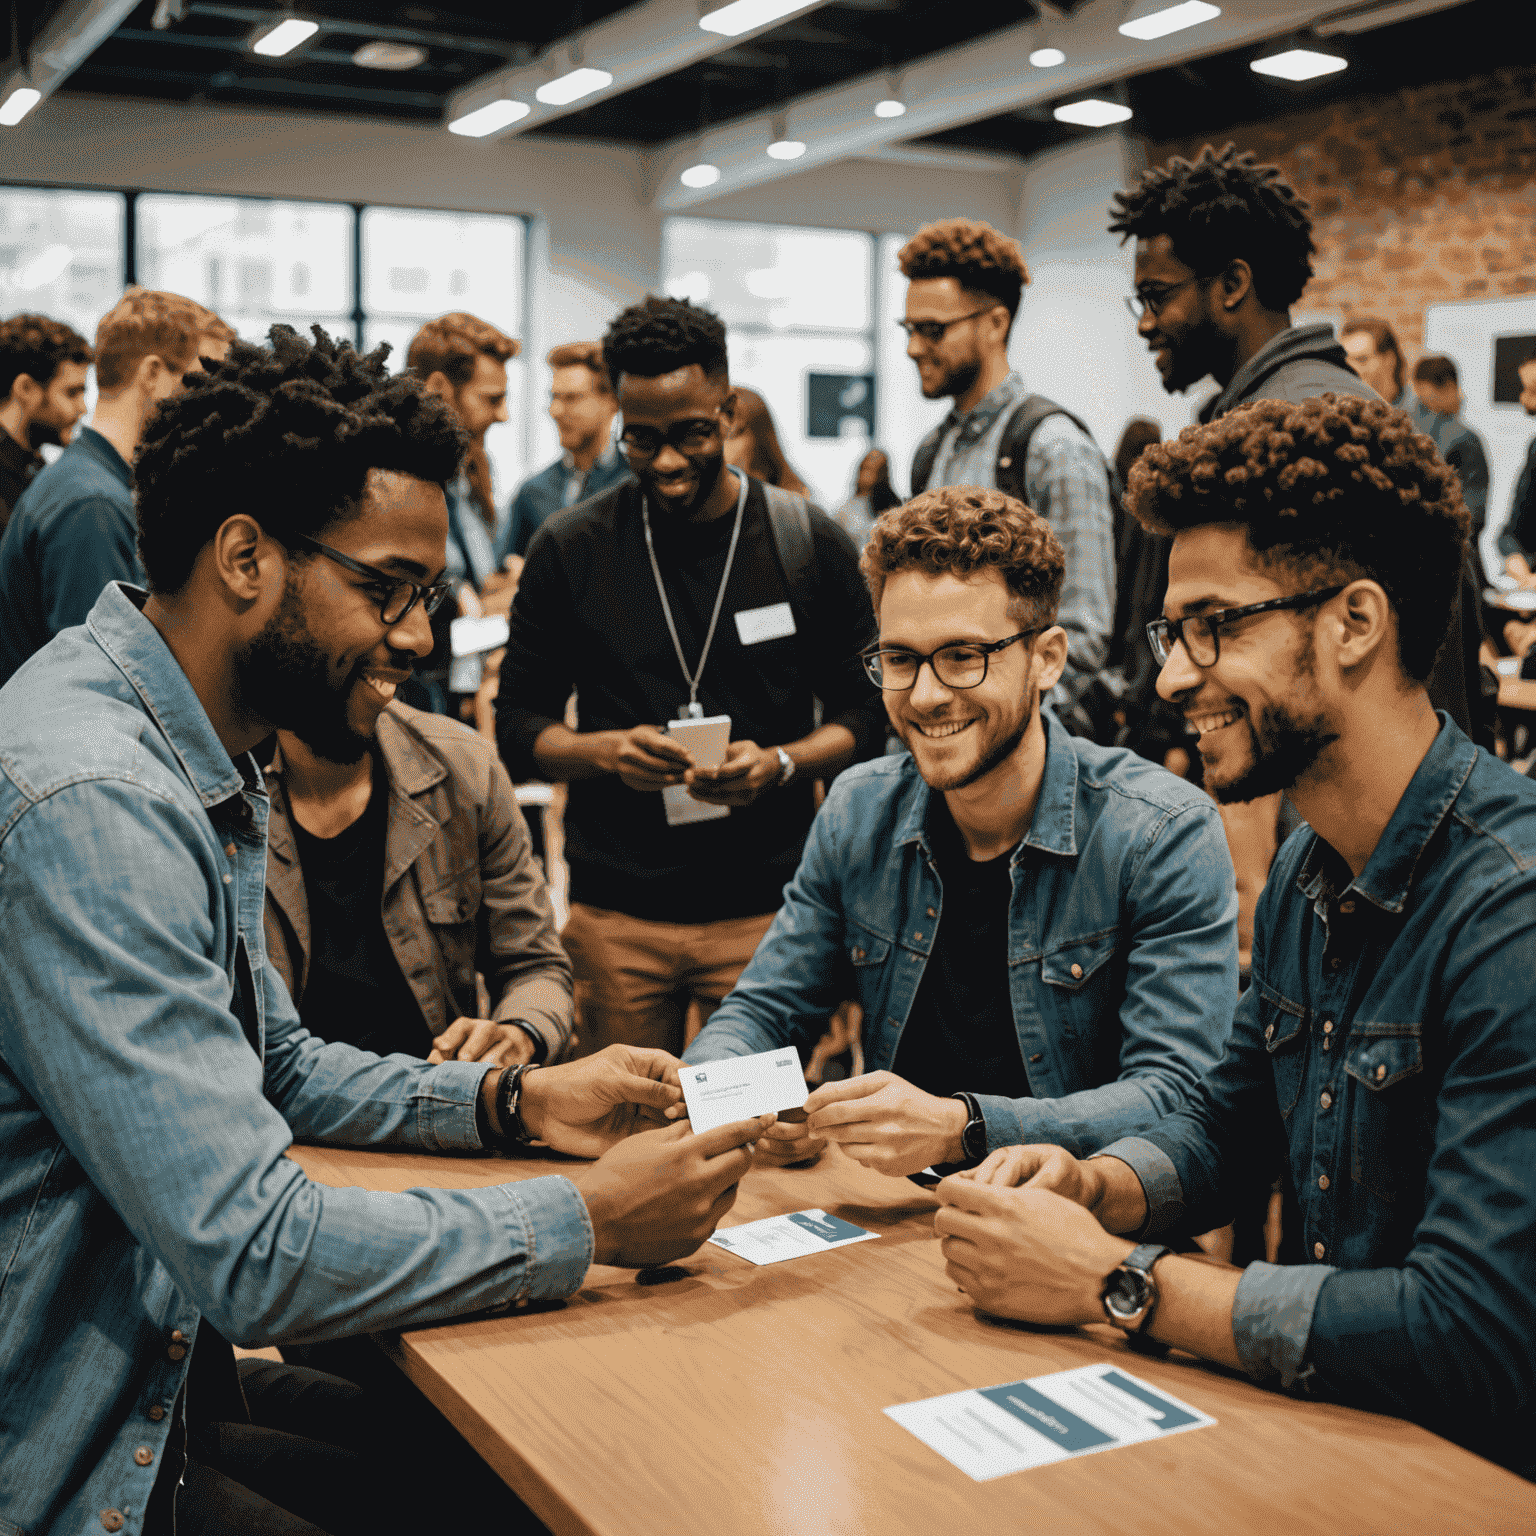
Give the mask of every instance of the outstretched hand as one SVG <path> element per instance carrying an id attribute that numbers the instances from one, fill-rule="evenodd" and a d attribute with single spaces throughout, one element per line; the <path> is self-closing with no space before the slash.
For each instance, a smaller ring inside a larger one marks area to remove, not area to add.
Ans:
<path id="1" fill-rule="evenodd" d="M 683 1098 L 675 1083 L 676 1059 L 665 1051 L 613 1044 L 600 1052 L 576 1062 L 530 1070 L 523 1079 L 519 1110 L 525 1129 L 533 1138 L 569 1155 L 596 1158 L 634 1132 L 667 1125 L 665 1111 Z M 665 1081 L 670 1068 L 674 1081 Z"/>

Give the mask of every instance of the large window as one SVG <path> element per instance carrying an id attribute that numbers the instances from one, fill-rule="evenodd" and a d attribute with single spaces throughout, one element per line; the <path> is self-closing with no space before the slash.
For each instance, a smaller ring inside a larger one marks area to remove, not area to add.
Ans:
<path id="1" fill-rule="evenodd" d="M 126 204 L 123 194 L 0 187 L 0 318 L 20 312 L 42 313 L 64 322 L 91 340 L 100 316 L 115 303 L 122 291 Z"/>

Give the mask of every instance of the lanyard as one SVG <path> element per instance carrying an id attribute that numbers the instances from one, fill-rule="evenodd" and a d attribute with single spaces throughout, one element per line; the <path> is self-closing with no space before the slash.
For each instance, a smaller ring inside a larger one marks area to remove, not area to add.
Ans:
<path id="1" fill-rule="evenodd" d="M 647 500 L 642 495 L 642 514 L 647 548 L 654 579 L 666 622 L 684 679 L 689 688 L 689 702 L 678 718 L 703 718 L 703 710 L 697 701 L 697 694 L 711 648 L 730 575 L 742 525 L 749 480 L 745 473 L 732 467 L 740 482 L 735 520 L 728 552 L 711 619 L 696 673 L 689 671 L 674 620 L 655 553 Z"/>

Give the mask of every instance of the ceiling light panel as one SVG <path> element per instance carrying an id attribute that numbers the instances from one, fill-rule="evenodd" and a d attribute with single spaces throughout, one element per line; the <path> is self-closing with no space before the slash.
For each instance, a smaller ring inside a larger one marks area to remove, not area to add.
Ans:
<path id="1" fill-rule="evenodd" d="M 288 54 L 319 32 L 319 23 L 290 16 L 268 31 L 253 42 L 252 49 L 256 54 L 268 57 L 280 57 Z"/>
<path id="2" fill-rule="evenodd" d="M 773 159 L 786 161 L 798 159 L 806 153 L 807 145 L 802 141 L 782 139 L 770 143 L 767 147 L 766 153 Z"/>
<path id="3" fill-rule="evenodd" d="M 1153 40 L 1221 16 L 1221 8 L 1204 0 L 1184 0 L 1180 3 L 1168 5 L 1152 0 L 1133 7 L 1132 16 L 1118 28 L 1120 34 L 1140 40 Z"/>
<path id="4" fill-rule="evenodd" d="M 1089 98 L 1055 107 L 1053 114 L 1056 120 L 1080 126 L 1101 127 L 1123 122 L 1131 118 L 1132 112 L 1129 107 L 1099 99 Z"/>
<path id="5" fill-rule="evenodd" d="M 768 24 L 805 7 L 806 0 L 734 0 L 729 4 L 714 10 L 701 17 L 699 25 L 702 29 L 726 36 L 738 36 Z"/>
<path id="6" fill-rule="evenodd" d="M 721 173 L 719 168 L 713 164 L 701 163 L 685 169 L 680 175 L 680 181 L 684 186 L 695 189 L 700 189 L 714 185 L 720 178 Z"/>
<path id="7" fill-rule="evenodd" d="M 874 108 L 874 114 L 878 117 L 887 119 L 900 117 L 904 115 L 907 109 L 904 103 L 894 98 L 887 98 L 877 103 Z"/>
<path id="8" fill-rule="evenodd" d="M 613 74 L 600 69 L 581 66 L 539 87 L 535 93 L 537 100 L 548 105 L 563 106 L 606 88 L 613 83 Z"/>
<path id="9" fill-rule="evenodd" d="M 1037 68 L 1050 68 L 1059 66 L 1065 62 L 1066 56 L 1064 52 L 1058 48 L 1052 47 L 1044 47 L 1032 51 L 1028 57 L 1029 64 Z"/>
<path id="10" fill-rule="evenodd" d="M 502 99 L 491 103 L 454 120 L 448 124 L 449 131 L 460 136 L 475 137 L 484 137 L 514 123 L 529 114 L 531 109 L 527 103 L 510 99 Z"/>
<path id="11" fill-rule="evenodd" d="M 0 109 L 0 126 L 13 126 L 20 122 L 41 99 L 41 93 L 32 87 L 21 87 L 12 92 Z"/>
<path id="12" fill-rule="evenodd" d="M 1347 68 L 1348 61 L 1340 56 L 1297 48 L 1275 55 L 1251 61 L 1250 70 L 1261 74 L 1297 82 L 1339 72 Z"/>
<path id="13" fill-rule="evenodd" d="M 415 68 L 427 60 L 428 52 L 426 48 L 414 44 L 375 40 L 367 43 L 356 49 L 352 55 L 352 62 L 362 68 L 386 71 L 403 71 Z"/>

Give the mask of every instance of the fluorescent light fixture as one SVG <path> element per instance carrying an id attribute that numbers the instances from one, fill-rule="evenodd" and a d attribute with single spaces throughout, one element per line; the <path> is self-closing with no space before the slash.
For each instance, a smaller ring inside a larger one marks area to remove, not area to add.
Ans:
<path id="1" fill-rule="evenodd" d="M 492 102 L 448 123 L 449 131 L 458 135 L 478 138 L 486 136 L 528 115 L 532 108 L 525 102 L 505 98 Z"/>
<path id="2" fill-rule="evenodd" d="M 62 244 L 55 244 L 47 247 L 23 267 L 17 275 L 15 285 L 19 290 L 29 291 L 46 286 L 61 277 L 72 261 L 72 252 L 69 246 Z"/>
<path id="3" fill-rule="evenodd" d="M 352 62 L 362 68 L 386 71 L 403 71 L 415 68 L 427 60 L 428 50 L 418 45 L 388 41 L 371 41 L 357 48 L 352 55 Z"/>
<path id="4" fill-rule="evenodd" d="M 1057 47 L 1044 47 L 1031 52 L 1028 57 L 1028 62 L 1034 67 L 1042 69 L 1056 67 L 1064 63 L 1066 59 L 1065 53 Z"/>
<path id="5" fill-rule="evenodd" d="M 770 158 L 783 161 L 798 159 L 805 154 L 807 146 L 803 141 L 781 139 L 768 144 L 766 152 Z"/>
<path id="6" fill-rule="evenodd" d="M 254 53 L 269 57 L 279 57 L 288 54 L 319 31 L 319 23 L 289 16 L 252 43 Z"/>
<path id="7" fill-rule="evenodd" d="M 537 100 L 548 105 L 565 105 L 612 85 L 613 75 L 607 71 L 582 66 L 539 87 L 535 93 Z"/>
<path id="8" fill-rule="evenodd" d="M 907 109 L 904 103 L 894 98 L 888 98 L 877 103 L 874 108 L 874 114 L 878 117 L 886 119 L 897 118 L 904 115 Z"/>
<path id="9" fill-rule="evenodd" d="M 1053 114 L 1056 120 L 1085 127 L 1101 127 L 1126 121 L 1133 115 L 1129 107 L 1094 98 L 1089 98 L 1055 107 Z"/>
<path id="10" fill-rule="evenodd" d="M 1152 0 L 1151 4 L 1141 4 L 1136 7 L 1132 18 L 1119 26 L 1118 31 L 1122 35 L 1142 40 L 1153 40 L 1218 17 L 1221 13 L 1220 7 L 1203 0 L 1184 0 L 1171 6 Z"/>
<path id="11" fill-rule="evenodd" d="M 708 163 L 699 163 L 684 170 L 679 177 L 682 185 L 695 189 L 701 189 L 715 184 L 720 178 L 721 173 L 719 167 Z"/>
<path id="12" fill-rule="evenodd" d="M 807 0 L 732 0 L 732 2 L 701 17 L 699 23 L 700 28 L 726 36 L 737 36 L 772 22 L 805 6 Z"/>
<path id="13" fill-rule="evenodd" d="M 0 126 L 13 126 L 20 122 L 41 99 L 41 92 L 31 87 L 17 87 L 0 107 Z"/>
<path id="14" fill-rule="evenodd" d="M 1307 80 L 1346 69 L 1348 61 L 1343 57 L 1300 48 L 1294 48 L 1276 55 L 1251 61 L 1250 67 L 1254 72 L 1295 82 Z"/>

